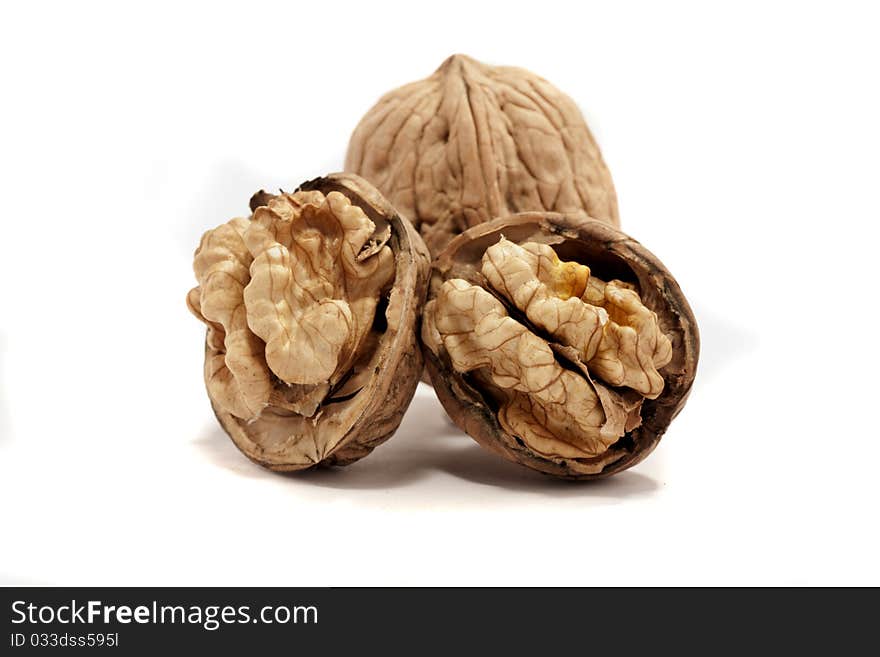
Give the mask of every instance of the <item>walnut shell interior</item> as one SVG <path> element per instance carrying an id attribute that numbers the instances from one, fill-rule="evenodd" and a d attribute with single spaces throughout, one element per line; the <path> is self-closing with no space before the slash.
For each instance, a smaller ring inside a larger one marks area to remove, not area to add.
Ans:
<path id="1" fill-rule="evenodd" d="M 453 240 L 436 259 L 421 331 L 428 371 L 441 402 L 456 424 L 481 444 L 507 458 L 546 473 L 568 478 L 594 478 L 607 476 L 636 464 L 650 453 L 685 402 L 695 375 L 700 344 L 695 319 L 676 281 L 657 258 L 637 242 L 606 223 L 553 213 L 521 213 L 475 226 Z"/>
<path id="2" fill-rule="evenodd" d="M 293 194 L 257 192 L 251 200 L 251 217 L 237 218 L 204 234 L 193 265 L 200 284 L 186 298 L 193 313 L 207 324 L 205 382 L 215 415 L 237 446 L 251 459 L 274 470 L 299 470 L 319 464 L 347 464 L 364 456 L 394 433 L 412 396 L 423 368 L 415 331 L 427 286 L 429 255 L 419 235 L 370 184 L 353 174 L 333 174 L 304 183 Z"/>

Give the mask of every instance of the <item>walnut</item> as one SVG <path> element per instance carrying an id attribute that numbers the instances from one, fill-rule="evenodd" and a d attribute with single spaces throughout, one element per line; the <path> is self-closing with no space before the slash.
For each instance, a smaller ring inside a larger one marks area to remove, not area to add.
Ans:
<path id="1" fill-rule="evenodd" d="M 421 331 L 428 372 L 441 403 L 456 423 L 481 444 L 512 460 L 543 472 L 569 478 L 596 478 L 619 472 L 642 460 L 655 446 L 685 401 L 695 374 L 699 342 L 695 319 L 675 280 L 656 258 L 631 238 L 605 223 L 553 213 L 539 212 L 511 215 L 473 227 L 450 242 L 436 259 Z"/>
<path id="2" fill-rule="evenodd" d="M 194 269 L 199 285 L 186 297 L 189 308 L 208 326 L 204 375 L 208 394 L 217 418 L 238 447 L 251 459 L 274 470 L 299 470 L 319 464 L 343 465 L 361 458 L 394 433 L 415 390 L 422 367 L 415 328 L 426 291 L 430 257 L 419 235 L 369 183 L 352 174 L 332 174 L 303 184 L 295 193 L 274 195 L 259 191 L 251 200 L 251 217 L 233 219 L 205 233 L 195 254 Z"/>
<path id="3" fill-rule="evenodd" d="M 362 119 L 350 139 L 345 168 L 371 180 L 420 231 L 435 256 L 453 237 L 468 228 L 497 217 L 524 211 L 554 211 L 581 218 L 591 217 L 618 227 L 618 208 L 613 184 L 599 149 L 575 103 L 543 79 L 521 68 L 487 66 L 461 54 L 448 58 L 432 76 L 387 93 Z"/>

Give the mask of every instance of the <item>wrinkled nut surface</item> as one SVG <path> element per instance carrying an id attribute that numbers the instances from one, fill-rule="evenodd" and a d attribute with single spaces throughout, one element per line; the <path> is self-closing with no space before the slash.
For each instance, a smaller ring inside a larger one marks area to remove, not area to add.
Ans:
<path id="1" fill-rule="evenodd" d="M 461 54 L 448 58 L 432 76 L 388 93 L 364 116 L 350 139 L 345 168 L 372 181 L 406 217 L 417 226 L 434 256 L 456 235 L 468 228 L 500 216 L 523 211 L 556 211 L 572 217 L 593 218 L 619 226 L 617 202 L 612 180 L 599 149 L 574 101 L 543 79 L 521 68 L 488 66 Z"/>
<path id="2" fill-rule="evenodd" d="M 369 183 L 352 174 L 334 174 L 304 184 L 295 193 L 275 195 L 260 192 L 251 199 L 252 216 L 234 219 L 205 233 L 195 254 L 194 269 L 199 284 L 186 297 L 190 310 L 208 325 L 204 374 L 208 393 L 219 421 L 238 447 L 253 460 L 274 470 L 297 470 L 320 464 L 347 464 L 369 453 L 396 430 L 416 387 L 422 367 L 415 329 L 427 286 L 429 255 L 419 235 Z"/>
<path id="3" fill-rule="evenodd" d="M 428 372 L 440 400 L 454 421 L 478 442 L 510 459 L 549 474 L 573 478 L 594 478 L 614 474 L 640 461 L 654 448 L 670 422 L 684 404 L 694 378 L 699 342 L 695 319 L 675 280 L 655 257 L 635 241 L 605 223 L 552 213 L 522 213 L 476 226 L 453 240 L 435 261 L 429 300 L 423 312 L 422 337 Z"/>

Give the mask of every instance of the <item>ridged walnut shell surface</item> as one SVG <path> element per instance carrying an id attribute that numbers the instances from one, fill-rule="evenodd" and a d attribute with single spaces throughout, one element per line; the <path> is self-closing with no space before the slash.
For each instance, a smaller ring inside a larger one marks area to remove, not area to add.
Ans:
<path id="1" fill-rule="evenodd" d="M 554 211 L 581 218 L 589 217 L 619 226 L 617 199 L 609 171 L 579 109 L 571 99 L 542 78 L 522 68 L 489 66 L 461 54 L 448 58 L 432 76 L 387 93 L 362 119 L 350 139 L 345 168 L 372 181 L 420 231 L 434 256 L 455 236 L 468 228 L 500 216 L 523 211 Z"/>
<path id="2" fill-rule="evenodd" d="M 371 330 L 376 338 L 361 340 L 368 352 L 352 358 L 369 366 L 339 379 L 308 418 L 303 418 L 269 403 L 256 418 L 242 418 L 223 408 L 208 390 L 216 417 L 235 444 L 247 457 L 259 464 L 276 471 L 294 471 L 321 465 L 347 465 L 367 455 L 396 431 L 415 391 L 423 366 L 417 335 L 419 315 L 425 297 L 430 265 L 427 249 L 416 231 L 372 185 L 354 174 L 341 173 L 315 179 L 302 184 L 296 193 L 318 191 L 329 199 L 332 192 L 338 192 L 363 211 L 375 225 L 377 235 L 390 230 L 382 239 L 393 255 L 393 272 L 378 301 Z M 260 191 L 251 199 L 251 208 L 256 216 L 275 196 Z M 369 260 L 372 241 L 368 241 L 358 257 L 352 254 L 352 261 Z M 286 385 L 273 373 L 274 388 L 272 400 L 277 398 Z M 207 358 L 211 356 L 211 346 L 206 343 L 206 384 L 209 376 Z M 290 359 L 304 358 L 300 349 L 294 349 Z M 295 364 L 308 371 L 313 364 L 306 362 Z M 355 390 L 348 389 L 356 377 L 358 382 Z"/>
<path id="3" fill-rule="evenodd" d="M 482 224 L 469 230 L 452 241 L 434 262 L 428 300 L 434 299 L 445 280 L 461 279 L 488 289 L 486 279 L 480 274 L 479 264 L 488 248 L 502 240 L 520 244 L 531 242 L 550 245 L 562 260 L 588 264 L 593 274 L 606 280 L 619 279 L 633 285 L 645 307 L 654 312 L 662 331 L 671 343 L 671 359 L 658 371 L 663 380 L 663 391 L 654 399 L 641 400 L 639 426 L 625 433 L 608 451 L 602 459 L 581 461 L 577 459 L 549 458 L 530 449 L 520 438 L 505 431 L 498 419 L 498 408 L 471 375 L 455 372 L 448 353 L 442 348 L 435 355 L 423 337 L 426 367 L 442 405 L 456 424 L 482 446 L 510 460 L 547 474 L 574 479 L 597 479 L 623 471 L 645 459 L 657 445 L 670 423 L 684 406 L 694 380 L 699 352 L 699 336 L 695 318 L 677 282 L 661 262 L 638 242 L 605 223 L 550 213 L 523 213 Z M 428 325 L 427 312 L 422 325 Z"/>

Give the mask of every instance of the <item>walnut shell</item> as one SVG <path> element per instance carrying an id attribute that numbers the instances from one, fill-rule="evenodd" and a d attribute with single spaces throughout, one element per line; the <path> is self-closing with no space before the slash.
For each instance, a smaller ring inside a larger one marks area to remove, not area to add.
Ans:
<path id="1" fill-rule="evenodd" d="M 639 243 L 606 223 L 553 213 L 535 212 L 501 218 L 473 227 L 450 242 L 434 262 L 428 300 L 423 314 L 422 339 L 427 369 L 439 399 L 454 422 L 480 444 L 510 460 L 548 474 L 575 479 L 594 479 L 620 472 L 643 460 L 653 449 L 685 403 L 695 377 L 700 338 L 694 316 L 677 283 L 660 261 Z"/>
<path id="2" fill-rule="evenodd" d="M 521 68 L 488 66 L 461 54 L 448 58 L 431 77 L 404 86 L 385 95 L 362 119 L 351 137 L 344 168 L 371 180 L 420 231 L 434 256 L 456 235 L 468 228 L 500 216 L 523 211 L 557 211 L 573 217 L 592 218 L 619 226 L 617 199 L 609 171 L 579 109 L 571 99 L 543 79 Z"/>
<path id="3" fill-rule="evenodd" d="M 344 465 L 362 458 L 395 432 L 415 391 L 423 365 L 416 331 L 428 281 L 429 253 L 417 232 L 370 184 L 356 175 L 341 173 L 307 181 L 291 194 L 273 195 L 260 191 L 251 198 L 251 217 L 234 219 L 204 234 L 193 265 L 199 284 L 187 297 L 189 307 L 207 326 L 205 380 L 214 413 L 237 447 L 252 460 L 275 471 L 293 471 L 319 465 Z"/>

